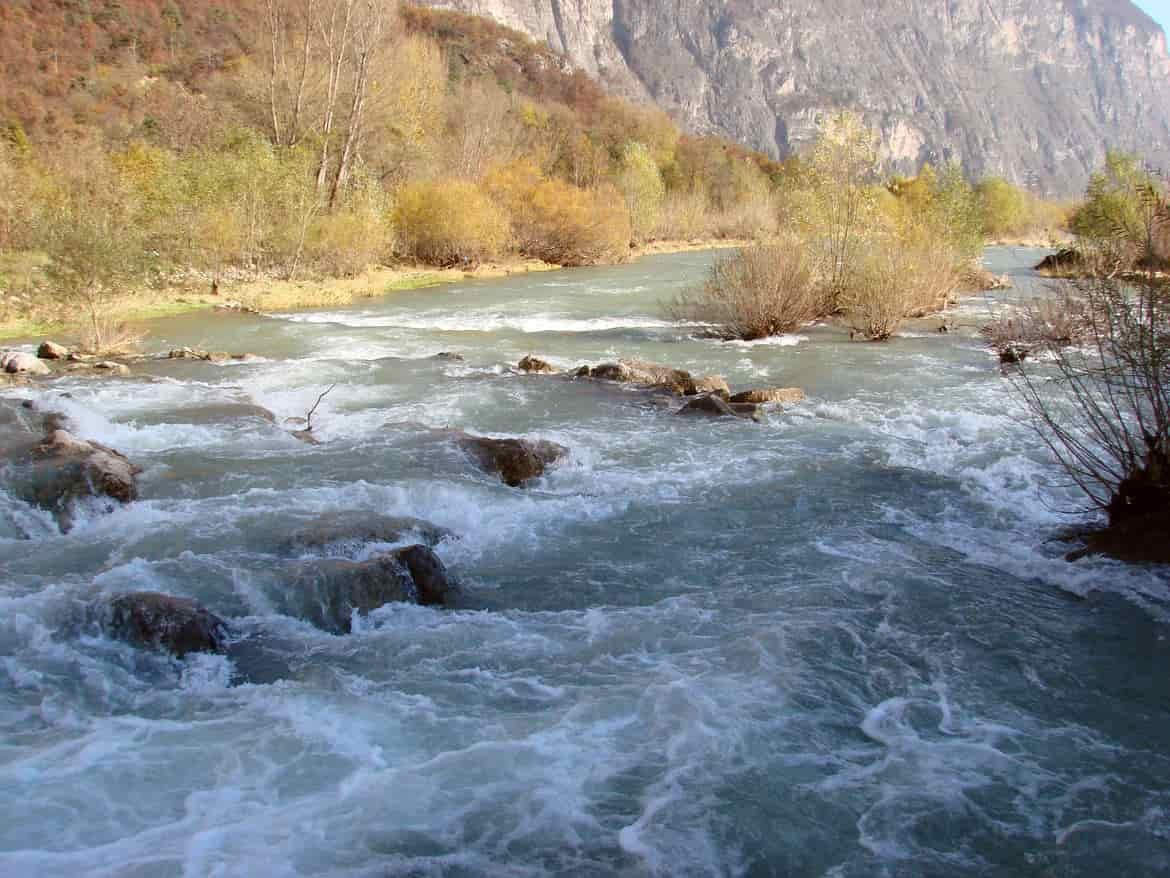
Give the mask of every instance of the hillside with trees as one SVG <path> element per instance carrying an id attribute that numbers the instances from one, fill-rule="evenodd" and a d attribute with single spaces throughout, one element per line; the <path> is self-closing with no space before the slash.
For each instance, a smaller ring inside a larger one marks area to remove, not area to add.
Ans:
<path id="1" fill-rule="evenodd" d="M 663 111 L 612 96 L 550 49 L 484 18 L 369 0 L 99 0 L 20 0 L 0 8 L 0 44 L 5 47 L 0 112 L 0 276 L 5 320 L 55 321 L 84 308 L 96 337 L 113 301 L 132 291 L 147 298 L 186 284 L 216 290 L 229 281 L 251 278 L 355 277 L 372 266 L 398 262 L 464 269 L 500 260 L 533 259 L 564 266 L 622 262 L 636 246 L 656 240 L 768 239 L 799 226 L 815 236 L 831 227 L 841 192 L 859 194 L 866 208 L 896 223 L 895 214 L 936 189 L 930 168 L 920 181 L 880 181 L 873 166 L 855 179 L 795 158 L 782 163 L 719 138 L 687 136 Z M 1059 223 L 1059 217 L 1002 180 L 983 184 L 996 213 L 962 222 L 1013 233 Z M 964 210 L 979 212 L 981 201 L 956 169 L 942 169 L 940 178 L 961 182 Z M 954 272 L 967 269 L 976 247 L 957 249 Z"/>

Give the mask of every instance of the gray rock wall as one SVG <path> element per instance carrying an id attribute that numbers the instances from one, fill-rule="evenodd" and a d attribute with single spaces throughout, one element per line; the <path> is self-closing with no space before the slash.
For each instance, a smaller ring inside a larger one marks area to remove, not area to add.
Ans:
<path id="1" fill-rule="evenodd" d="M 1163 31 L 1128 0 L 796 0 L 782 4 L 748 0 L 449 0 L 434 4 L 489 16 L 546 42 L 614 90 L 635 98 L 652 98 L 694 132 L 720 134 L 782 157 L 810 141 L 823 114 L 842 107 L 859 110 L 882 131 L 885 154 L 892 168 L 913 172 L 922 161 L 960 160 L 972 175 L 998 174 L 1047 194 L 1078 193 L 1109 145 L 1135 151 L 1170 167 L 1170 60 Z"/>

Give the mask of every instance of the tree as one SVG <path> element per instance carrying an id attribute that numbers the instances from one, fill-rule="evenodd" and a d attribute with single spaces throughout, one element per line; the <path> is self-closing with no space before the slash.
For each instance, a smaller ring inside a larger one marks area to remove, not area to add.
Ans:
<path id="1" fill-rule="evenodd" d="M 867 234 L 871 231 L 876 202 L 873 182 L 878 160 L 875 134 L 858 115 L 842 112 L 830 118 L 823 126 L 808 166 L 813 214 L 811 222 L 813 236 L 821 242 L 824 265 L 822 269 L 830 294 L 839 295 L 845 288 Z"/>
<path id="2" fill-rule="evenodd" d="M 55 196 L 44 205 L 38 244 L 50 260 L 45 273 L 57 293 L 65 302 L 82 306 L 86 310 L 93 351 L 105 350 L 107 339 L 105 307 L 111 298 L 142 274 L 144 259 L 140 206 L 132 188 L 103 156 L 85 156 L 79 164 L 65 169 L 65 175 Z"/>
<path id="3" fill-rule="evenodd" d="M 1159 208 L 1161 185 L 1156 176 L 1146 169 L 1137 156 L 1109 151 L 1103 169 L 1092 176 L 1087 189 L 1085 202 L 1075 213 L 1069 225 L 1083 246 L 1105 252 L 1107 258 L 1122 264 L 1134 264 L 1153 255 L 1155 248 L 1155 237 L 1164 215 L 1164 204 Z"/>
<path id="4" fill-rule="evenodd" d="M 622 149 L 618 186 L 624 197 L 629 217 L 632 234 L 635 241 L 645 241 L 654 228 L 664 199 L 665 189 L 659 169 L 649 149 L 642 143 L 631 141 Z"/>
<path id="5" fill-rule="evenodd" d="M 989 177 L 980 181 L 976 187 L 983 233 L 988 237 L 995 238 L 1019 232 L 1026 221 L 1028 208 L 1028 198 L 1025 192 L 1001 177 Z"/>

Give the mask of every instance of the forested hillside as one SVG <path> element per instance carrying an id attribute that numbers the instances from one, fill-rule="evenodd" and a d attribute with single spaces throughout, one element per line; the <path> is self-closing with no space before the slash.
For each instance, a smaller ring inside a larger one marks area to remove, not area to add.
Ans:
<path id="1" fill-rule="evenodd" d="M 633 246 L 652 240 L 763 239 L 797 223 L 819 227 L 811 212 L 828 203 L 811 189 L 846 183 L 793 159 L 781 163 L 719 138 L 686 136 L 662 110 L 613 96 L 553 51 L 484 18 L 369 0 L 249 0 L 231 3 L 202 0 L 21 0 L 0 7 L 0 40 L 6 48 L 0 95 L 0 288 L 8 317 L 29 305 L 71 313 L 80 301 L 93 316 L 120 292 L 242 277 L 350 276 L 391 260 L 464 268 L 509 256 L 571 266 L 623 261 Z M 1036 222 L 1033 201 L 1012 189 L 1013 215 L 997 222 L 998 233 Z M 893 180 L 880 192 L 887 202 L 924 189 Z M 866 167 L 861 184 L 882 189 L 875 167 Z M 955 182 L 958 171 L 923 178 Z M 883 208 L 888 225 L 905 212 Z M 967 184 L 964 197 L 975 209 L 975 191 Z"/>

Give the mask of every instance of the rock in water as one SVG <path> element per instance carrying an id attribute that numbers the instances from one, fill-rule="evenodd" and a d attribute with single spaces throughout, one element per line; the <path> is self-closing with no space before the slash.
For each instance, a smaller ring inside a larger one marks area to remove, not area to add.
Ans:
<path id="1" fill-rule="evenodd" d="M 663 365 L 637 359 L 623 359 L 615 363 L 606 363 L 589 369 L 587 375 L 592 378 L 665 389 L 676 395 L 693 395 L 698 392 L 694 381 L 689 372 Z M 575 374 L 582 375 L 581 369 Z"/>
<path id="2" fill-rule="evenodd" d="M 0 369 L 9 374 L 50 375 L 50 369 L 34 355 L 22 352 L 10 351 L 0 354 Z"/>
<path id="3" fill-rule="evenodd" d="M 776 404 L 793 404 L 804 400 L 807 396 L 800 388 L 770 388 L 745 391 L 731 396 L 730 403 L 747 403 L 759 405 Z"/>
<path id="4" fill-rule="evenodd" d="M 225 622 L 191 599 L 150 592 L 138 592 L 119 595 L 102 603 L 100 613 L 104 626 L 110 635 L 141 647 L 166 650 L 181 658 L 191 652 L 221 652 L 227 635 Z"/>
<path id="5" fill-rule="evenodd" d="M 417 601 L 423 606 L 443 605 L 452 587 L 445 566 L 441 560 L 429 547 L 422 545 L 413 545 L 394 551 L 392 555 L 408 572 L 415 585 Z"/>
<path id="6" fill-rule="evenodd" d="M 528 480 L 542 476 L 547 467 L 568 453 L 568 449 L 555 443 L 541 440 L 515 439 L 496 439 L 465 434 L 457 434 L 457 442 L 485 472 L 498 474 L 503 482 L 512 487 L 520 487 Z"/>
<path id="7" fill-rule="evenodd" d="M 731 394 L 730 387 L 727 382 L 722 376 L 713 375 L 711 376 L 704 376 L 694 380 L 695 392 L 702 394 L 715 393 L 727 399 Z"/>
<path id="8" fill-rule="evenodd" d="M 530 355 L 525 357 L 519 362 L 518 367 L 520 370 L 528 373 L 538 373 L 551 374 L 557 371 L 552 365 L 541 359 Z"/>
<path id="9" fill-rule="evenodd" d="M 82 440 L 63 429 L 53 429 L 31 453 L 31 477 L 26 496 L 32 502 L 52 512 L 64 532 L 72 527 L 72 501 L 88 497 L 105 497 L 122 504 L 134 501 L 138 495 L 136 476 L 142 471 L 120 453 L 97 443 Z"/>
<path id="10" fill-rule="evenodd" d="M 417 518 L 382 515 L 360 511 L 342 511 L 334 513 L 323 514 L 292 534 L 282 548 L 286 554 L 300 554 L 306 552 L 317 552 L 328 555 L 341 556 L 355 555 L 370 543 L 399 543 L 409 539 L 433 546 L 445 539 L 453 538 L 454 534 L 447 529 Z"/>
<path id="11" fill-rule="evenodd" d="M 68 358 L 70 354 L 69 350 L 63 346 L 52 341 L 46 340 L 38 348 L 37 353 L 37 357 L 41 359 L 54 360 L 60 360 Z"/>
<path id="12" fill-rule="evenodd" d="M 417 545 L 359 562 L 333 558 L 313 560 L 299 563 L 291 579 L 291 592 L 304 619 L 325 630 L 348 633 L 352 630 L 352 615 L 355 610 L 362 616 L 388 603 L 399 602 L 441 605 L 451 589 L 445 567 L 428 547 Z"/>
<path id="13" fill-rule="evenodd" d="M 756 406 L 748 404 L 731 405 L 718 394 L 710 394 L 699 396 L 687 402 L 677 413 L 684 416 L 737 417 L 752 418 L 756 412 Z"/>

